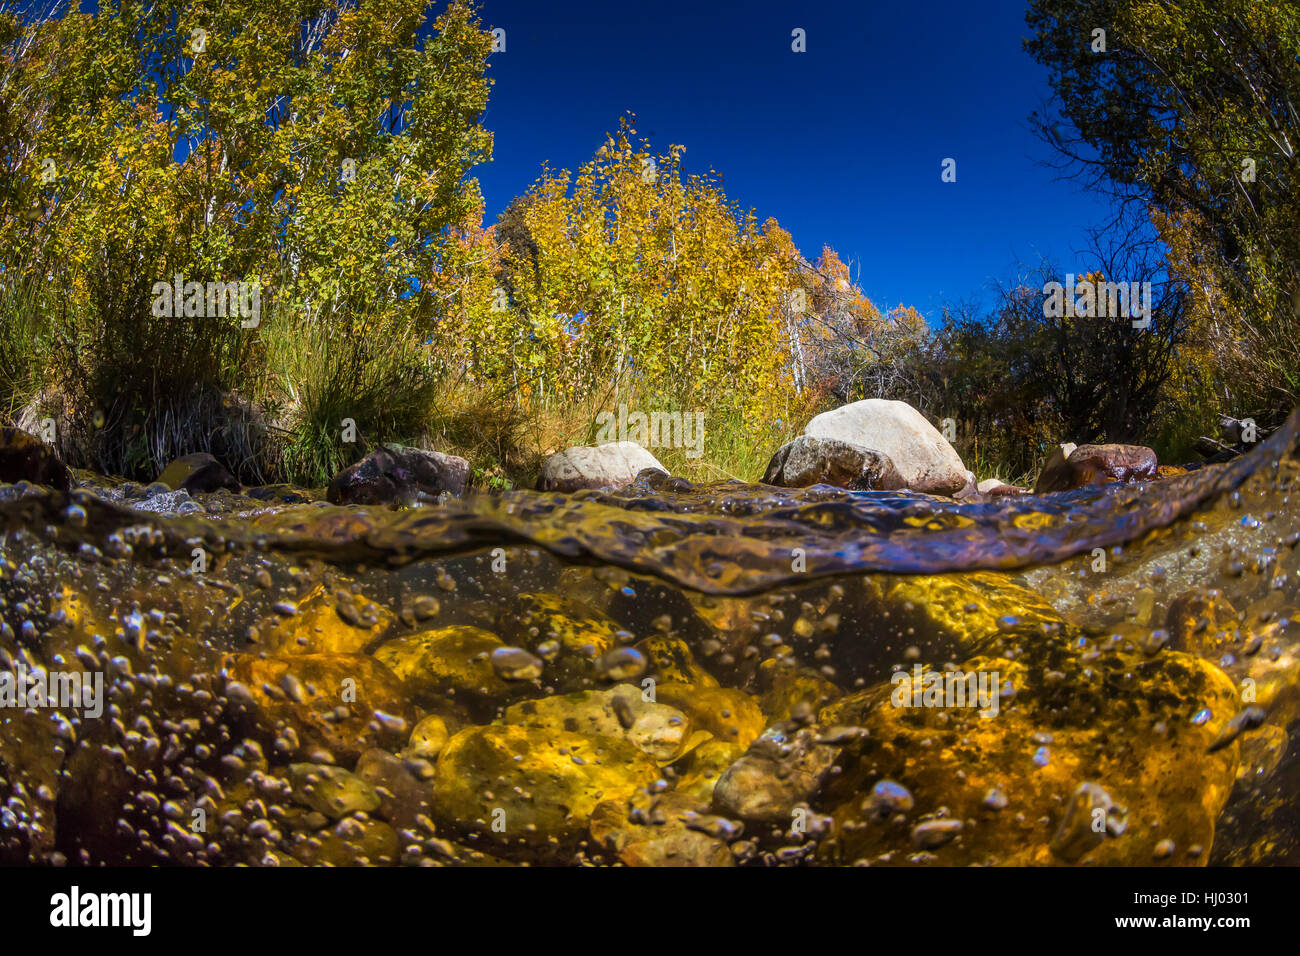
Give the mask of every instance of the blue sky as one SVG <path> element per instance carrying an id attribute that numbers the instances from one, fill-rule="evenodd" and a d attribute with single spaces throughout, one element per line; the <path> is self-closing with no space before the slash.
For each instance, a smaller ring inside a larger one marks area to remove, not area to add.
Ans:
<path id="1" fill-rule="evenodd" d="M 1105 220 L 1107 205 L 1038 164 L 1049 152 L 1029 131 L 1027 118 L 1050 94 L 1046 74 L 1022 51 L 1024 0 L 815 0 L 706 0 L 696 3 L 651 4 L 613 0 L 479 0 L 483 22 L 506 29 L 506 52 L 492 55 L 489 75 L 495 79 L 485 122 L 495 134 L 495 161 L 476 170 L 485 194 L 489 222 L 536 178 L 543 162 L 573 169 L 590 157 L 628 109 L 657 150 L 684 143 L 687 171 L 717 170 L 731 199 L 781 223 L 810 258 L 827 243 L 857 266 L 860 285 L 879 307 L 912 304 L 933 320 L 946 302 L 986 297 L 990 283 L 1015 277 L 1017 260 L 1033 266 L 1045 254 L 1069 272 L 1088 226 Z M 957 182 L 941 183 L 941 161 L 957 159 Z M 791 52 L 791 30 L 806 30 L 807 53 Z"/>

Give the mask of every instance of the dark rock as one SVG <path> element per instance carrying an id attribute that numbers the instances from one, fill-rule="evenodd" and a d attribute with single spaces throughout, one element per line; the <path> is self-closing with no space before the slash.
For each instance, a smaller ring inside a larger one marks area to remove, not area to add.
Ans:
<path id="1" fill-rule="evenodd" d="M 1115 444 L 1077 446 L 1062 462 L 1056 454 L 1048 462 L 1035 485 L 1035 492 L 1040 494 L 1075 489 L 1108 482 L 1151 479 L 1158 476 L 1158 458 L 1152 449 L 1142 446 Z"/>
<path id="2" fill-rule="evenodd" d="M 803 435 L 781 447 L 771 459 L 763 479 L 764 483 L 783 487 L 800 488 L 818 484 L 826 484 L 851 490 L 899 490 L 906 485 L 890 457 L 884 453 L 839 440 L 819 438 Z"/>
<path id="3" fill-rule="evenodd" d="M 204 451 L 182 456 L 171 461 L 156 481 L 173 490 L 182 490 L 192 493 L 207 493 L 223 488 L 234 491 L 240 490 L 240 485 L 231 472 L 212 455 Z"/>
<path id="4" fill-rule="evenodd" d="M 437 452 L 396 445 L 384 445 L 336 475 L 327 489 L 327 500 L 334 504 L 414 504 L 434 498 L 443 493 L 459 495 L 465 491 L 470 475 L 470 463 L 465 459 Z"/>
<path id="5" fill-rule="evenodd" d="M 251 487 L 244 490 L 245 495 L 253 499 L 281 504 L 299 504 L 308 503 L 317 500 L 309 491 L 287 484 L 274 484 L 272 485 Z"/>
<path id="6" fill-rule="evenodd" d="M 1196 442 L 1194 446 L 1195 451 L 1200 454 L 1210 463 L 1226 462 L 1242 454 L 1236 449 L 1215 439 L 1202 435 Z"/>
<path id="7" fill-rule="evenodd" d="M 1017 497 L 1029 494 L 1027 490 L 1016 485 L 1000 484 L 982 493 L 991 498 Z"/>
<path id="8" fill-rule="evenodd" d="M 0 482 L 13 483 L 24 481 L 47 486 L 66 492 L 71 488 L 71 473 L 52 448 L 35 436 L 16 428 L 0 428 Z"/>
<path id="9" fill-rule="evenodd" d="M 1058 446 L 1048 458 L 1045 463 L 1034 486 L 1034 493 L 1039 494 L 1062 487 L 1067 485 L 1069 478 L 1069 469 L 1066 463 L 1069 456 L 1079 447 L 1072 443 L 1066 443 Z"/>

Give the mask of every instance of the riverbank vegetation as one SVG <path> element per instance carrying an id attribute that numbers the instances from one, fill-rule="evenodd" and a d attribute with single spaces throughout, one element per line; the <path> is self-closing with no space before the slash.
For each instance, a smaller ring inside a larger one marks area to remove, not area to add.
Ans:
<path id="1" fill-rule="evenodd" d="M 689 479 L 760 478 L 769 454 L 826 407 L 866 397 L 901 399 L 956 430 L 954 444 L 980 477 L 1032 475 L 1055 441 L 1143 441 L 1175 461 L 1224 414 L 1278 423 L 1300 396 L 1300 247 L 1293 227 L 1300 197 L 1297 171 L 1300 16 L 1285 5 L 1183 2 L 1176 16 L 1144 0 L 1034 0 L 1028 51 L 1052 72 L 1055 111 L 1038 119 L 1049 155 L 1111 192 L 1141 241 L 1099 235 L 1083 262 L 1034 264 L 997 291 L 992 308 L 953 307 L 928 324 L 913 308 L 875 305 L 833 249 L 805 257 L 785 230 L 729 197 L 714 170 L 689 171 L 686 145 L 649 143 L 627 115 L 577 171 L 549 169 L 494 222 L 486 222 L 474 169 L 491 160 L 492 134 L 484 126 L 493 35 L 470 5 L 454 0 L 430 22 L 423 0 L 392 0 L 376 10 L 330 0 L 235 0 L 219 5 L 103 4 L 93 16 L 59 3 L 38 13 L 0 12 L 0 417 L 34 431 L 51 422 L 58 451 L 73 466 L 149 480 L 177 454 L 210 450 L 249 483 L 283 480 L 318 486 L 381 441 L 411 442 L 469 457 L 482 487 L 530 484 L 548 453 L 595 439 L 599 413 L 625 407 L 707 415 L 703 455 L 655 448 L 663 464 Z M 1067 273 L 1153 283 L 1153 324 L 1044 316 L 1042 285 Z M 258 315 L 214 315 L 207 300 L 168 316 L 155 315 L 156 282 L 255 282 L 261 292 Z M 1093 23 L 1109 24 L 1105 57 L 1090 50 Z"/>

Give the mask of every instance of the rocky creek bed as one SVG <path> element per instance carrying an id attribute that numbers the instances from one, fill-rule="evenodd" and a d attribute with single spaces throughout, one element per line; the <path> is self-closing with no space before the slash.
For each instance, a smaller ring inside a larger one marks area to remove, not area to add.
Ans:
<path id="1" fill-rule="evenodd" d="M 392 865 L 624 864 L 629 865 L 1181 865 L 1300 863 L 1300 425 L 1296 418 L 1250 455 L 1174 477 L 1093 485 L 1050 495 L 982 496 L 964 502 L 908 490 L 857 491 L 721 483 L 697 487 L 650 469 L 620 491 L 474 493 L 401 508 L 329 504 L 325 490 L 142 487 L 83 473 L 0 486 L 0 675 L 102 674 L 102 713 L 56 701 L 0 701 L 0 862 L 9 864 Z M 953 685 L 952 674 L 995 678 L 996 713 L 926 692 Z"/>

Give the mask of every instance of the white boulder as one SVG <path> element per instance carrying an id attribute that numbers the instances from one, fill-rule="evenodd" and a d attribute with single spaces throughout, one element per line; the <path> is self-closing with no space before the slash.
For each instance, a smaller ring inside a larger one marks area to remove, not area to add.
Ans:
<path id="1" fill-rule="evenodd" d="M 890 458 L 907 487 L 915 491 L 943 495 L 954 495 L 968 485 L 968 472 L 956 451 L 932 424 L 906 402 L 880 399 L 868 399 L 839 407 L 814 417 L 804 429 L 804 434 L 816 438 L 845 442 L 881 452 Z"/>

